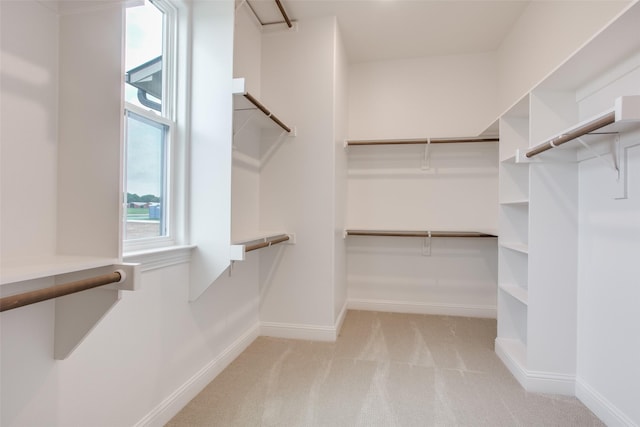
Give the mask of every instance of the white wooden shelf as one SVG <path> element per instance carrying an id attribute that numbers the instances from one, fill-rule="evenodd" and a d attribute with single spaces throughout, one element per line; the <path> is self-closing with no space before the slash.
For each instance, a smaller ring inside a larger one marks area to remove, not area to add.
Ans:
<path id="1" fill-rule="evenodd" d="M 295 234 L 283 232 L 262 232 L 251 236 L 246 236 L 242 238 L 238 238 L 234 239 L 231 248 L 231 260 L 236 261 L 241 261 L 245 260 L 245 253 L 253 250 L 265 247 L 270 247 L 274 245 L 283 243 L 290 244 L 295 244 L 296 240 Z"/>
<path id="2" fill-rule="evenodd" d="M 234 134 L 238 131 L 245 125 L 248 120 L 253 120 L 258 127 L 268 129 L 277 129 L 289 134 L 293 133 L 293 128 L 287 125 L 256 98 L 245 90 L 245 78 L 237 78 L 233 80 L 234 110 Z M 262 114 L 254 114 L 259 111 Z"/>
<path id="3" fill-rule="evenodd" d="M 116 272 L 122 277 L 120 282 L 103 285 L 89 290 L 68 294 L 57 298 L 53 295 L 45 299 L 55 298 L 55 315 L 52 321 L 54 326 L 54 341 L 53 358 L 59 360 L 67 358 L 84 340 L 95 327 L 121 298 L 121 291 L 125 290 L 134 291 L 140 281 L 140 270 L 138 264 L 124 264 L 113 258 L 70 256 L 59 256 L 50 256 L 2 260 L 2 282 L 3 298 L 10 298 L 35 292 L 48 291 L 59 285 L 85 280 Z M 52 283 L 45 286 L 31 281 L 46 278 L 51 279 Z M 22 310 L 22 305 L 9 309 Z M 44 299 L 37 299 L 41 303 Z"/>
<path id="4" fill-rule="evenodd" d="M 414 237 L 427 238 L 431 237 L 452 238 L 494 238 L 498 235 L 492 233 L 473 231 L 434 231 L 412 230 L 384 230 L 362 229 L 347 229 L 345 232 L 345 236 L 362 236 L 385 237 Z"/>
<path id="5" fill-rule="evenodd" d="M 436 138 L 404 139 L 393 139 L 371 140 L 349 140 L 345 141 L 345 146 L 383 145 L 394 145 L 437 144 L 481 143 L 494 143 L 499 142 L 499 138 L 488 136 L 480 136 L 478 137 L 470 137 Z"/>
<path id="6" fill-rule="evenodd" d="M 527 305 L 528 303 L 528 290 L 518 285 L 510 284 L 499 284 L 499 288 L 509 295 L 522 303 L 522 304 Z"/>
<path id="7" fill-rule="evenodd" d="M 1 285 L 55 276 L 68 273 L 91 269 L 117 264 L 119 261 L 113 258 L 78 256 L 52 255 L 53 256 L 31 257 L 2 259 L 1 263 L 0 282 Z"/>
<path id="8" fill-rule="evenodd" d="M 528 245 L 523 243 L 517 242 L 500 242 L 499 245 L 500 246 L 507 249 L 518 252 L 526 254 L 528 254 Z"/>
<path id="9" fill-rule="evenodd" d="M 515 164 L 516 162 L 516 154 L 514 154 L 502 160 L 501 159 L 501 163 Z"/>
<path id="10" fill-rule="evenodd" d="M 583 121 L 560 132 L 527 150 L 525 156 L 531 158 L 544 150 L 554 150 L 558 148 L 575 149 L 582 147 L 580 144 L 573 144 L 563 145 L 583 136 L 586 144 L 594 144 L 611 140 L 611 134 L 628 132 L 634 130 L 640 129 L 640 96 L 635 96 L 625 96 L 617 98 L 614 106 L 595 116 Z"/>
<path id="11" fill-rule="evenodd" d="M 515 199 L 513 200 L 508 200 L 500 202 L 500 205 L 507 206 L 528 206 L 530 200 L 526 199 Z"/>

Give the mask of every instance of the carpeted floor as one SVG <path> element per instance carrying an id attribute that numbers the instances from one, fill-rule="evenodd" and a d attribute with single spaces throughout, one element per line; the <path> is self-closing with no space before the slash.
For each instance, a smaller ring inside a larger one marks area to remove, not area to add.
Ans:
<path id="1" fill-rule="evenodd" d="M 324 426 L 385 426 L 604 426 L 579 400 L 571 397 L 535 394 L 525 392 L 498 359 L 493 350 L 496 328 L 496 320 L 454 317 L 356 311 L 349 311 L 337 342 L 329 343 L 290 340 L 260 337 L 176 416 L 167 426 Z"/>

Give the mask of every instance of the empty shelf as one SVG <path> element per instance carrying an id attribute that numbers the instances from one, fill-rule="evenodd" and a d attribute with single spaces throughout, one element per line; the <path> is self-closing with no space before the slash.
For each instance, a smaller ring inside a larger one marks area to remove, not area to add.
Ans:
<path id="1" fill-rule="evenodd" d="M 494 142 L 499 142 L 499 138 L 493 137 L 469 137 L 465 138 L 441 138 L 423 139 L 425 138 L 417 139 L 401 139 L 393 140 L 395 139 L 377 140 L 348 140 L 345 145 L 349 146 L 376 145 L 396 145 L 419 144 L 434 144 L 457 143 L 471 143 Z"/>
<path id="2" fill-rule="evenodd" d="M 463 237 L 467 238 L 486 237 L 497 237 L 497 235 L 479 232 L 459 231 L 413 231 L 391 230 L 346 230 L 346 236 L 373 236 L 396 237 L 419 237 L 423 238 L 434 237 Z"/>

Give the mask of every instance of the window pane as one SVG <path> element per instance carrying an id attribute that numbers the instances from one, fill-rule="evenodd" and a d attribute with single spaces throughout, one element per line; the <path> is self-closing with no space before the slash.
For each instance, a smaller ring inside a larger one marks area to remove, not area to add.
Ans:
<path id="1" fill-rule="evenodd" d="M 126 38 L 125 79 L 127 83 L 125 87 L 125 101 L 148 109 L 152 109 L 161 112 L 163 84 L 163 13 L 151 3 L 147 2 L 144 6 L 126 8 Z"/>
<path id="2" fill-rule="evenodd" d="M 126 217 L 125 240 L 130 240 L 162 236 L 167 236 L 166 164 L 168 126 L 158 123 L 131 112 L 127 110 L 127 127 L 126 144 L 127 148 L 126 163 Z"/>

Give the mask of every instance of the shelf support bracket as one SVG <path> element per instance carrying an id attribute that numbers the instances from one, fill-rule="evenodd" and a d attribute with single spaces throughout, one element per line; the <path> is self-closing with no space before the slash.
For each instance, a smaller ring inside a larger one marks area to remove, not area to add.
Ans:
<path id="1" fill-rule="evenodd" d="M 423 256 L 431 256 L 431 231 L 428 231 L 428 236 L 424 238 L 423 242 L 422 253 Z"/>
<path id="2" fill-rule="evenodd" d="M 619 155 L 620 135 L 616 133 L 612 142 L 611 143 L 611 153 L 612 157 L 610 161 L 597 152 L 587 143 L 580 137 L 575 139 L 592 154 L 603 162 L 608 166 L 613 168 L 617 173 L 617 179 L 621 178 L 620 177 L 620 166 Z"/>
<path id="3" fill-rule="evenodd" d="M 422 158 L 421 170 L 429 170 L 430 168 L 430 152 L 431 138 L 427 138 L 427 141 L 425 145 L 423 160 Z"/>

